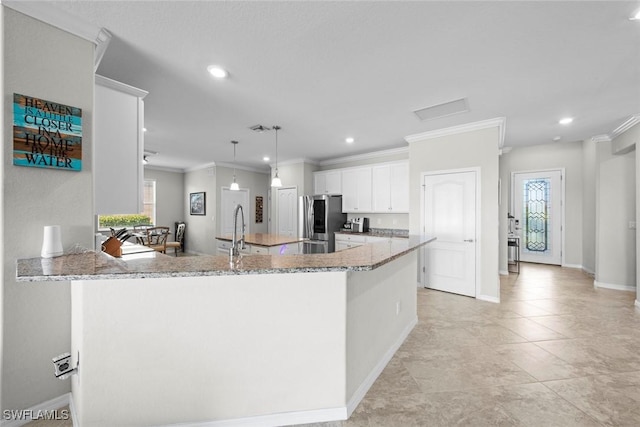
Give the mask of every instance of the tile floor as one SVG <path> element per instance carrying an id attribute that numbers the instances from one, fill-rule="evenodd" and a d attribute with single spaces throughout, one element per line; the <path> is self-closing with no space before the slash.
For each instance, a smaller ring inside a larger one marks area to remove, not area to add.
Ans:
<path id="1" fill-rule="evenodd" d="M 501 278 L 501 304 L 496 304 L 431 290 L 418 289 L 418 324 L 370 390 L 349 420 L 312 425 L 332 427 L 485 426 L 640 426 L 640 310 L 634 307 L 635 293 L 594 289 L 592 278 L 575 269 L 528 264 L 522 264 L 521 275 L 512 274 Z"/>
<path id="2" fill-rule="evenodd" d="M 501 277 L 501 304 L 496 304 L 422 288 L 418 290 L 418 324 L 365 397 L 350 419 L 344 422 L 324 423 L 317 426 L 486 426 L 640 426 L 640 310 L 634 307 L 635 293 L 593 288 L 593 279 L 579 270 L 523 263 L 521 273 Z"/>

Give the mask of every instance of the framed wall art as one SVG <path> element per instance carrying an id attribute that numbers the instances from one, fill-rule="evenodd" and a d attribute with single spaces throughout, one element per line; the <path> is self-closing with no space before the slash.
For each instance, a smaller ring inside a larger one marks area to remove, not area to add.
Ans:
<path id="1" fill-rule="evenodd" d="M 190 205 L 190 215 L 206 215 L 206 192 L 197 192 L 195 193 L 190 193 L 189 201 Z"/>

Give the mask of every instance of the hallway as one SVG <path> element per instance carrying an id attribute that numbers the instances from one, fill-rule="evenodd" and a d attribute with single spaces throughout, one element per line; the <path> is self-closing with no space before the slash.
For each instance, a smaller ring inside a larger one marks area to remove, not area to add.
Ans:
<path id="1" fill-rule="evenodd" d="M 512 274 L 501 278 L 501 305 L 422 288 L 418 290 L 418 324 L 347 422 L 318 424 L 328 426 L 448 426 L 457 425 L 480 426 L 623 426 L 640 425 L 640 311 L 634 308 L 635 293 L 592 288 L 594 279 L 575 269 L 524 263 L 520 275 Z"/>

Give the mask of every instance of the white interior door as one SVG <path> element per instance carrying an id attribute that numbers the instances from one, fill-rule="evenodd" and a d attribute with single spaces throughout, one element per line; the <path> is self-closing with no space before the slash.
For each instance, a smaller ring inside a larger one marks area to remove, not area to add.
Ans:
<path id="1" fill-rule="evenodd" d="M 297 190 L 296 186 L 291 188 L 277 188 L 278 208 L 278 213 L 277 232 L 278 234 L 290 237 L 297 237 L 297 215 L 298 201 Z"/>
<path id="2" fill-rule="evenodd" d="M 562 261 L 562 170 L 549 170 L 547 171 L 525 172 L 512 173 L 512 199 L 514 216 L 516 220 L 516 233 L 520 235 L 520 261 L 560 265 Z"/>
<path id="3" fill-rule="evenodd" d="M 424 273 L 424 287 L 448 292 L 475 297 L 476 293 L 476 247 L 477 243 L 476 226 L 478 189 L 476 184 L 477 178 L 477 171 L 458 172 L 431 174 L 424 175 L 424 193 L 423 197 L 424 223 L 424 230 L 427 235 L 435 236 L 437 240 L 425 246 Z"/>
<path id="4" fill-rule="evenodd" d="M 249 191 L 248 189 L 241 189 L 238 191 L 233 191 L 223 187 L 221 191 L 221 210 L 220 214 L 221 228 L 221 234 L 233 234 L 233 212 L 236 205 L 241 204 L 242 205 L 245 222 L 245 232 L 247 235 L 250 231 L 250 220 L 251 216 L 250 211 L 251 209 Z M 238 221 L 237 232 L 241 234 L 241 216 L 239 213 Z"/>

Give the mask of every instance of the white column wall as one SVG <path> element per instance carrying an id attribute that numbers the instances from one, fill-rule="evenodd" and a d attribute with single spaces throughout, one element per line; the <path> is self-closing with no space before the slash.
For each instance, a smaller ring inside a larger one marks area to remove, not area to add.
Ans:
<path id="1" fill-rule="evenodd" d="M 598 142 L 596 151 L 597 155 L 596 200 L 597 207 L 596 228 L 596 286 L 618 289 L 635 290 L 636 278 L 636 231 L 629 228 L 629 221 L 635 221 L 636 216 L 635 187 L 635 150 L 623 155 L 612 155 L 612 142 Z"/>
<path id="2" fill-rule="evenodd" d="M 15 261 L 19 258 L 39 257 L 42 244 L 43 226 L 57 224 L 61 226 L 63 248 L 67 251 L 76 243 L 87 248 L 93 248 L 94 218 L 93 191 L 92 142 L 94 85 L 94 44 L 1 5 L 3 9 L 2 30 L 4 42 L 3 67 L 3 182 L 4 213 L 2 238 L 3 252 L 3 285 L 2 324 L 3 332 L 2 355 L 2 409 L 25 409 L 62 395 L 70 390 L 69 382 L 56 379 L 53 374 L 52 357 L 70 350 L 70 296 L 69 283 L 16 283 Z M 12 161 L 13 92 L 81 108 L 83 124 L 83 156 L 82 171 L 76 172 L 13 166 Z"/>
<path id="3" fill-rule="evenodd" d="M 479 266 L 481 280 L 478 291 L 478 296 L 490 300 L 499 300 L 499 245 L 498 194 L 499 166 L 498 147 L 500 139 L 498 126 L 491 128 L 432 138 L 410 143 L 410 233 L 420 233 L 421 211 L 420 204 L 422 187 L 421 176 L 422 172 L 475 167 L 480 167 L 480 178 L 482 198 L 481 203 L 481 229 L 477 231 L 479 242 L 478 249 L 481 255 Z"/>

